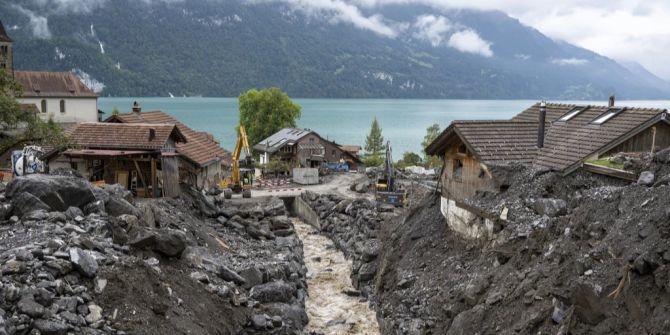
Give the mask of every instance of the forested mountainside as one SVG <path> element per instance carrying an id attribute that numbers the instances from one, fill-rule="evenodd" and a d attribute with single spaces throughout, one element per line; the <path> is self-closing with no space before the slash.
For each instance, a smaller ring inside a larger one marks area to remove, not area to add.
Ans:
<path id="1" fill-rule="evenodd" d="M 306 9 L 297 1 L 254 1 L 232 0 L 187 1 L 169 0 L 111 0 L 61 1 L 20 0 L 0 3 L 1 18 L 15 43 L 15 65 L 17 69 L 74 71 L 104 96 L 236 96 L 247 89 L 279 86 L 294 97 L 462 98 L 601 99 L 612 94 L 625 99 L 670 98 L 670 85 L 637 65 L 626 66 L 587 50 L 548 37 L 501 12 L 469 10 L 439 10 L 431 7 L 403 4 L 369 8 L 356 13 L 362 20 L 348 20 L 336 9 Z"/>

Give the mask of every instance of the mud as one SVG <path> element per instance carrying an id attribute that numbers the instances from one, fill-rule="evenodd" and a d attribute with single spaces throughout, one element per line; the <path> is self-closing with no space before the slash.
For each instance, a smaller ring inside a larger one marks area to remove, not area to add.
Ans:
<path id="1" fill-rule="evenodd" d="M 308 269 L 307 277 L 308 291 L 309 296 L 306 300 L 306 310 L 310 321 L 304 330 L 316 333 L 338 335 L 352 334 L 371 335 L 379 335 L 379 329 L 375 315 L 366 302 L 361 300 L 351 283 L 351 261 L 347 260 L 341 252 L 337 250 L 329 239 L 321 235 L 312 227 L 299 220 L 295 219 L 293 222 L 296 232 L 302 241 L 306 265 Z"/>

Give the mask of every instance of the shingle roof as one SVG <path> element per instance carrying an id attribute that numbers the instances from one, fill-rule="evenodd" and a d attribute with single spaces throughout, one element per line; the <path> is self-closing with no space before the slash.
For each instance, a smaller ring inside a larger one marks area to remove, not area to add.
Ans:
<path id="1" fill-rule="evenodd" d="M 583 160 L 605 146 L 611 143 L 665 112 L 665 109 L 639 108 L 627 108 L 601 125 L 595 125 L 590 123 L 610 108 L 603 106 L 592 106 L 585 109 L 567 122 L 554 122 L 546 134 L 543 148 L 539 151 L 534 163 L 537 166 L 548 168 L 559 171 L 564 171 Z"/>
<path id="2" fill-rule="evenodd" d="M 497 165 L 512 162 L 531 163 L 537 151 L 537 122 L 496 121 L 454 121 L 453 126 L 454 131 L 458 133 L 484 164 Z"/>
<path id="3" fill-rule="evenodd" d="M 204 132 L 197 132 L 180 122 L 172 116 L 160 111 L 139 112 L 133 112 L 114 115 L 107 119 L 106 122 L 115 120 L 124 123 L 139 123 L 162 124 L 175 124 L 180 131 L 186 137 L 187 143 L 177 143 L 177 151 L 184 157 L 194 163 L 202 167 L 221 161 L 228 165 L 232 164 L 231 154 L 219 145 L 211 134 Z"/>
<path id="4" fill-rule="evenodd" d="M 97 98 L 96 94 L 82 83 L 80 79 L 68 72 L 45 72 L 23 71 L 14 71 L 15 80 L 23 87 L 23 97 L 84 97 Z"/>
<path id="5" fill-rule="evenodd" d="M 151 150 L 159 150 L 163 148 L 171 136 L 177 141 L 182 141 L 185 139 L 174 124 L 145 124 L 99 123 L 80 123 L 70 133 L 70 140 L 73 145 L 88 148 L 138 149 Z M 150 135 L 151 129 L 154 129 L 154 137 Z"/>
<path id="6" fill-rule="evenodd" d="M 254 145 L 254 149 L 260 151 L 274 153 L 287 143 L 294 143 L 313 132 L 305 129 L 285 128 L 276 133 L 258 143 L 259 144 Z"/>
<path id="7" fill-rule="evenodd" d="M 1 20 L 0 23 L 0 42 L 12 42 L 12 40 L 7 34 L 3 24 Z"/>
<path id="8" fill-rule="evenodd" d="M 455 134 L 463 139 L 477 157 L 486 164 L 502 164 L 513 161 L 558 171 L 569 172 L 586 158 L 608 146 L 623 140 L 634 133 L 641 131 L 658 121 L 665 120 L 666 110 L 650 108 L 629 108 L 618 106 L 614 108 L 624 108 L 621 112 L 599 126 L 591 123 L 610 108 L 605 106 L 580 106 L 569 104 L 547 104 L 544 145 L 542 149 L 537 150 L 537 127 L 540 104 L 538 103 L 518 114 L 510 120 L 468 121 L 455 121 L 434 141 L 427 147 L 426 152 L 432 155 L 443 154 Z M 566 121 L 557 121 L 576 107 L 583 107 L 580 113 Z"/>

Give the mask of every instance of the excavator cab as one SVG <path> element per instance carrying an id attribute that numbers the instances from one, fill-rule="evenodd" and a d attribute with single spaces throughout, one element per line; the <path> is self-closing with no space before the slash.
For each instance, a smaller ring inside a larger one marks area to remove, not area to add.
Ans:
<path id="1" fill-rule="evenodd" d="M 376 181 L 375 193 L 377 202 L 381 204 L 389 204 L 398 207 L 404 206 L 406 199 L 406 192 L 399 183 L 396 183 L 395 178 L 395 168 L 393 167 L 392 154 L 390 142 L 387 142 L 386 155 L 384 164 L 384 168 L 381 172 Z"/>

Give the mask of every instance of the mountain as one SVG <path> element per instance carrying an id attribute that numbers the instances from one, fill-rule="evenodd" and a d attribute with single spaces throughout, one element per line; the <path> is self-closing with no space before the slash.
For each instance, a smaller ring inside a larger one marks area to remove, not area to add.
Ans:
<path id="1" fill-rule="evenodd" d="M 624 99 L 670 98 L 670 84 L 637 67 L 632 70 L 594 52 L 552 39 L 499 11 L 443 10 L 425 6 L 401 4 L 359 9 L 350 12 L 351 7 L 335 8 L 302 8 L 303 1 L 215 0 L 191 1 L 167 0 L 104 0 L 68 1 L 20 0 L 0 3 L 1 18 L 15 42 L 15 65 L 17 69 L 73 71 L 105 96 L 236 96 L 250 88 L 278 86 L 294 97 L 400 98 L 567 99 L 603 99 L 612 94 Z"/>

